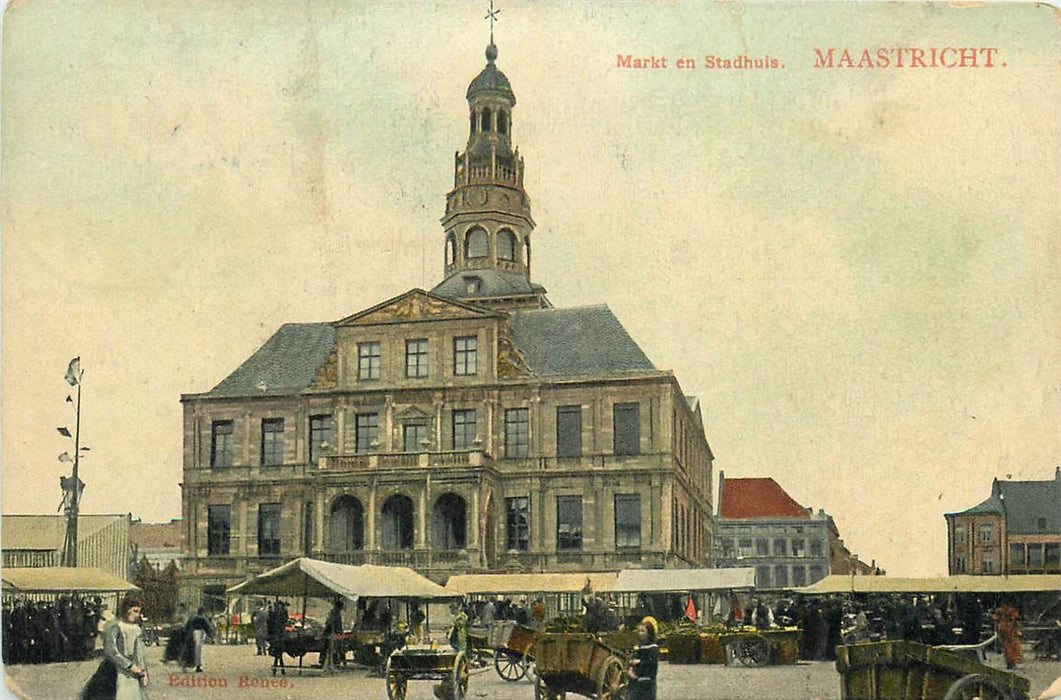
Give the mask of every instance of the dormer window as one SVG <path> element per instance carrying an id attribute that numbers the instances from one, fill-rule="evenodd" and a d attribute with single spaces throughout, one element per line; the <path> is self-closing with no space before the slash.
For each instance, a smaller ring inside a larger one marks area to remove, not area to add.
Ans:
<path id="1" fill-rule="evenodd" d="M 465 294 L 479 294 L 482 290 L 482 280 L 480 277 L 472 276 L 470 277 L 464 277 L 465 287 Z"/>

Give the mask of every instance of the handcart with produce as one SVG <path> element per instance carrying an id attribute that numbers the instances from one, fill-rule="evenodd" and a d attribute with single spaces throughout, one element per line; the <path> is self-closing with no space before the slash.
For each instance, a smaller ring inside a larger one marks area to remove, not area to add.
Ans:
<path id="1" fill-rule="evenodd" d="M 587 633 L 542 633 L 537 636 L 529 650 L 537 664 L 537 678 L 535 684 L 535 700 L 559 700 L 569 693 L 576 693 L 598 700 L 617 700 L 624 697 L 627 684 L 626 665 L 626 655 L 606 645 L 597 636 Z"/>
<path id="2" fill-rule="evenodd" d="M 1030 681 L 1015 674 L 984 665 L 957 650 L 930 646 L 907 640 L 897 640 L 836 646 L 836 665 L 841 677 L 841 699 L 846 700 L 1020 700 L 1028 699 Z"/>
<path id="3" fill-rule="evenodd" d="M 534 629 L 510 620 L 492 622 L 487 635 L 487 644 L 493 651 L 493 661 L 496 672 L 504 680 L 514 682 L 526 677 L 529 671 L 533 679 L 534 656 L 529 653 L 538 634 Z"/>
<path id="4" fill-rule="evenodd" d="M 407 697 L 409 681 L 428 680 L 438 681 L 441 685 L 439 697 L 445 697 L 451 700 L 465 700 L 468 690 L 469 670 L 468 661 L 462 652 L 449 647 L 439 648 L 429 645 L 414 645 L 394 650 L 388 658 L 385 671 L 387 694 L 389 700 L 403 700 Z"/>

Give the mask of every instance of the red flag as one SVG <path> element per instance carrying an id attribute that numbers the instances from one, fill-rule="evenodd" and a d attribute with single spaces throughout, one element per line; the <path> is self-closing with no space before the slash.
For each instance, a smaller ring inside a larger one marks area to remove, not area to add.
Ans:
<path id="1" fill-rule="evenodd" d="M 691 621 L 697 621 L 697 612 L 695 604 L 691 595 L 688 599 L 685 609 L 685 617 Z"/>

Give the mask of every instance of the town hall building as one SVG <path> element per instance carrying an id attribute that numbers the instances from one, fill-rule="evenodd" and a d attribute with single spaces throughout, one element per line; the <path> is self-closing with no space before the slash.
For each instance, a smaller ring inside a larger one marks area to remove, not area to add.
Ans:
<path id="1" fill-rule="evenodd" d="M 433 290 L 415 289 L 335 321 L 285 325 L 211 391 L 182 395 L 184 436 L 182 498 L 184 596 L 210 602 L 227 587 L 300 555 L 338 562 L 405 565 L 441 582 L 454 573 L 587 571 L 708 566 L 711 552 L 712 459 L 698 402 L 685 394 L 672 372 L 656 368 L 607 306 L 554 309 L 543 286 L 531 280 L 534 223 L 524 182 L 524 161 L 512 144 L 515 94 L 496 64 L 498 49 L 490 43 L 486 66 L 468 87 L 469 133 L 465 151 L 456 155 L 442 223 L 443 279 Z"/>

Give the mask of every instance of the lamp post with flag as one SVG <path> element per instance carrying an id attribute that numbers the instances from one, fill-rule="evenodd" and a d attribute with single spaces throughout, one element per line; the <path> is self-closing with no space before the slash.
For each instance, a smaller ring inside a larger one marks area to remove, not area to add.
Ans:
<path id="1" fill-rule="evenodd" d="M 66 451 L 59 456 L 59 462 L 72 462 L 72 478 L 60 477 L 60 484 L 63 491 L 63 500 L 59 508 L 66 508 L 67 524 L 63 555 L 63 567 L 77 567 L 78 521 L 79 503 L 84 484 L 79 478 L 79 464 L 82 451 L 88 451 L 87 447 L 80 447 L 81 381 L 84 373 L 80 366 L 80 357 L 75 357 L 69 364 L 65 377 L 68 384 L 77 388 L 76 404 L 72 396 L 68 395 L 66 401 L 74 405 L 76 418 L 75 427 L 73 434 L 64 426 L 57 428 L 59 434 L 74 441 L 73 457 Z"/>

